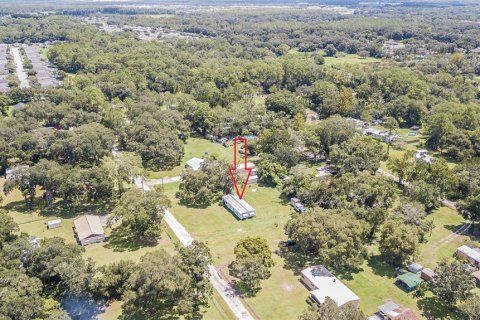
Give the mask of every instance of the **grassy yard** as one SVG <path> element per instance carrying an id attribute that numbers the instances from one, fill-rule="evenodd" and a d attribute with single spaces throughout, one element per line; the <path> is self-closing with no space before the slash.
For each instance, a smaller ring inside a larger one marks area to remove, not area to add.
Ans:
<path id="1" fill-rule="evenodd" d="M 430 319 L 440 319 L 441 314 L 448 315 L 449 319 L 456 319 L 457 315 L 452 314 L 447 310 L 429 293 L 422 299 L 415 298 L 412 293 L 407 293 L 394 284 L 396 275 L 394 268 L 381 261 L 377 247 L 371 247 L 371 256 L 363 265 L 360 272 L 353 274 L 351 278 L 347 277 L 343 278 L 344 282 L 361 298 L 361 309 L 367 314 L 371 314 L 375 312 L 378 306 L 382 304 L 389 299 L 413 309 L 418 314 L 422 314 Z M 428 219 L 433 219 L 435 226 L 431 236 L 427 236 L 427 242 L 422 244 L 421 243 L 419 255 L 417 262 L 426 267 L 434 269 L 438 260 L 452 258 L 456 248 L 462 244 L 472 242 L 471 238 L 464 235 L 442 245 L 438 245 L 440 241 L 462 225 L 466 221 L 456 211 L 446 207 L 441 207 L 429 215 Z M 480 245 L 477 238 L 476 245 Z"/>
<path id="2" fill-rule="evenodd" d="M 185 153 L 183 157 L 180 165 L 173 168 L 171 170 L 154 172 L 156 171 L 148 171 L 146 175 L 146 179 L 157 179 L 161 178 L 179 176 L 185 166 L 186 161 L 187 161 L 193 157 L 202 158 L 204 157 L 206 152 L 210 155 L 220 158 L 220 159 L 231 160 L 233 161 L 233 146 L 226 148 L 218 143 L 213 143 L 208 140 L 200 138 L 189 138 L 184 146 Z"/>
<path id="3" fill-rule="evenodd" d="M 341 55 L 337 57 L 325 57 L 325 65 L 346 64 L 362 64 L 379 63 L 383 61 L 380 59 L 371 57 L 363 58 L 356 54 L 344 54 L 346 55 Z"/>
<path id="4" fill-rule="evenodd" d="M 363 58 L 356 54 L 345 54 L 340 52 L 334 57 L 324 57 L 325 61 L 325 65 L 349 64 L 361 64 L 382 63 L 382 59 L 370 57 Z M 313 54 L 317 54 L 319 52 L 323 52 L 323 50 L 320 50 L 314 53 L 308 52 L 301 52 L 296 49 L 292 49 L 287 53 L 291 55 L 296 55 L 313 56 Z"/>
<path id="5" fill-rule="evenodd" d="M 76 243 L 73 227 L 74 214 L 67 214 L 63 211 L 46 215 L 44 212 L 34 211 L 27 211 L 23 204 L 23 198 L 18 190 L 8 195 L 2 204 L 8 208 L 14 208 L 19 210 L 9 210 L 9 213 L 19 225 L 20 231 L 43 239 L 57 236 L 65 239 L 70 243 Z M 162 248 L 172 255 L 176 254 L 175 245 L 177 240 L 171 230 L 166 225 L 163 233 L 156 246 L 146 247 L 137 246 L 134 242 L 129 242 L 129 238 L 119 233 L 108 228 L 104 228 L 109 238 L 109 242 L 93 244 L 85 247 L 84 258 L 90 258 L 98 265 L 102 265 L 112 263 L 121 260 L 130 260 L 138 262 L 143 255 L 149 252 Z M 234 318 L 226 305 L 218 294 L 215 291 L 210 303 L 210 307 L 205 310 L 204 319 L 211 320 L 233 320 Z M 118 319 L 121 314 L 121 301 L 115 301 L 106 307 L 105 312 L 98 316 L 98 320 L 111 320 Z M 46 226 L 46 222 L 58 218 L 62 218 L 62 227 L 49 230 Z M 4 180 L 0 179 L 0 188 L 3 184 Z"/>
<path id="6" fill-rule="evenodd" d="M 261 236 L 268 240 L 271 251 L 276 251 L 278 247 L 278 242 L 285 239 L 283 227 L 293 211 L 281 197 L 279 191 L 273 188 L 255 187 L 249 187 L 246 192 L 245 199 L 256 209 L 257 217 L 244 221 L 239 221 L 221 205 L 216 203 L 205 209 L 188 208 L 179 204 L 174 197 L 178 184 L 165 185 L 165 191 L 170 197 L 173 203 L 172 212 L 191 234 L 196 239 L 206 242 L 211 249 L 215 264 L 224 275 L 228 275 L 228 265 L 234 258 L 233 249 L 238 240 L 247 236 Z M 272 278 L 262 282 L 262 290 L 253 298 L 248 298 L 247 302 L 262 319 L 296 319 L 301 312 L 307 307 L 306 300 L 309 294 L 307 289 L 300 283 L 298 275 L 284 264 L 283 258 L 274 253 L 275 266 L 272 270 Z"/>
<path id="7" fill-rule="evenodd" d="M 444 244 L 440 244 L 441 240 L 449 235 L 466 222 L 464 218 L 454 210 L 447 207 L 441 207 L 428 216 L 433 220 L 435 225 L 431 236 L 427 237 L 428 242 L 421 245 L 420 250 L 419 262 L 425 266 L 433 269 L 438 261 L 442 259 L 448 259 L 452 258 L 455 251 L 462 243 L 468 241 L 469 237 L 464 235 L 460 236 L 449 242 Z"/>

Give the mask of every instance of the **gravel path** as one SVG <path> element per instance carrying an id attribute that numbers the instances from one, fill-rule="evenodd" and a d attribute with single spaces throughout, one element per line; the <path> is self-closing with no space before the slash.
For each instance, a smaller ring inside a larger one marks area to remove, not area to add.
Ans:
<path id="1" fill-rule="evenodd" d="M 20 82 L 20 88 L 26 88 L 30 87 L 30 85 L 27 78 L 28 77 L 23 67 L 23 63 L 22 58 L 19 51 L 19 48 L 15 47 L 11 47 L 12 51 L 13 58 L 16 65 L 16 70 L 17 76 Z"/>
<path id="2" fill-rule="evenodd" d="M 456 230 L 451 234 L 441 239 L 437 242 L 433 248 L 434 249 L 436 249 L 451 241 L 455 239 L 469 229 L 469 227 L 473 224 L 470 222 L 464 223 L 461 227 Z"/>

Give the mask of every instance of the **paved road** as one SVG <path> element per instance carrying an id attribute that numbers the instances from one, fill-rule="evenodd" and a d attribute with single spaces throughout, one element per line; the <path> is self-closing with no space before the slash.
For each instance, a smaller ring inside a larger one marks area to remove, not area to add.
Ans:
<path id="1" fill-rule="evenodd" d="M 242 320 L 254 320 L 253 316 L 252 316 L 242 303 L 238 295 L 232 286 L 220 277 L 217 270 L 213 265 L 209 265 L 209 271 L 210 275 L 209 280 L 228 306 L 237 319 Z M 173 215 L 168 209 L 165 209 L 164 215 L 164 219 L 169 226 L 183 245 L 186 246 L 190 245 L 194 239 L 185 228 Z M 134 180 L 136 186 L 145 192 L 147 192 L 151 190 L 145 182 L 139 177 L 135 177 Z"/>
<path id="2" fill-rule="evenodd" d="M 28 77 L 23 67 L 23 63 L 22 58 L 19 51 L 19 48 L 15 47 L 11 47 L 12 51 L 13 58 L 16 65 L 16 70 L 17 76 L 20 82 L 20 88 L 26 88 L 30 87 L 30 85 L 27 78 Z"/>

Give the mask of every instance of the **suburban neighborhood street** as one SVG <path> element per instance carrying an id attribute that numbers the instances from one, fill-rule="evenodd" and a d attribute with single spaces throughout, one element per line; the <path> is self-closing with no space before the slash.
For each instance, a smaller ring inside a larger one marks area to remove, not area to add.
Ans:
<path id="1" fill-rule="evenodd" d="M 26 88 L 30 87 L 30 85 L 27 78 L 27 74 L 24 69 L 22 59 L 18 47 L 11 47 L 12 51 L 12 53 L 16 67 L 16 71 L 18 79 L 19 79 L 20 83 L 19 87 L 22 88 Z"/>

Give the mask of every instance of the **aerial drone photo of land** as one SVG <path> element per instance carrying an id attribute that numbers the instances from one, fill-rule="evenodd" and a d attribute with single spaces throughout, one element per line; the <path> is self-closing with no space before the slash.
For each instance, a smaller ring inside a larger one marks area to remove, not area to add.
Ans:
<path id="1" fill-rule="evenodd" d="M 138 0 L 0 0 L 0 319 L 11 320 L 182 320 L 480 320 L 480 2 L 471 0 L 410 0 L 398 1 L 320 0 L 305 2 L 281 0 L 194 0 L 170 1 Z"/>

